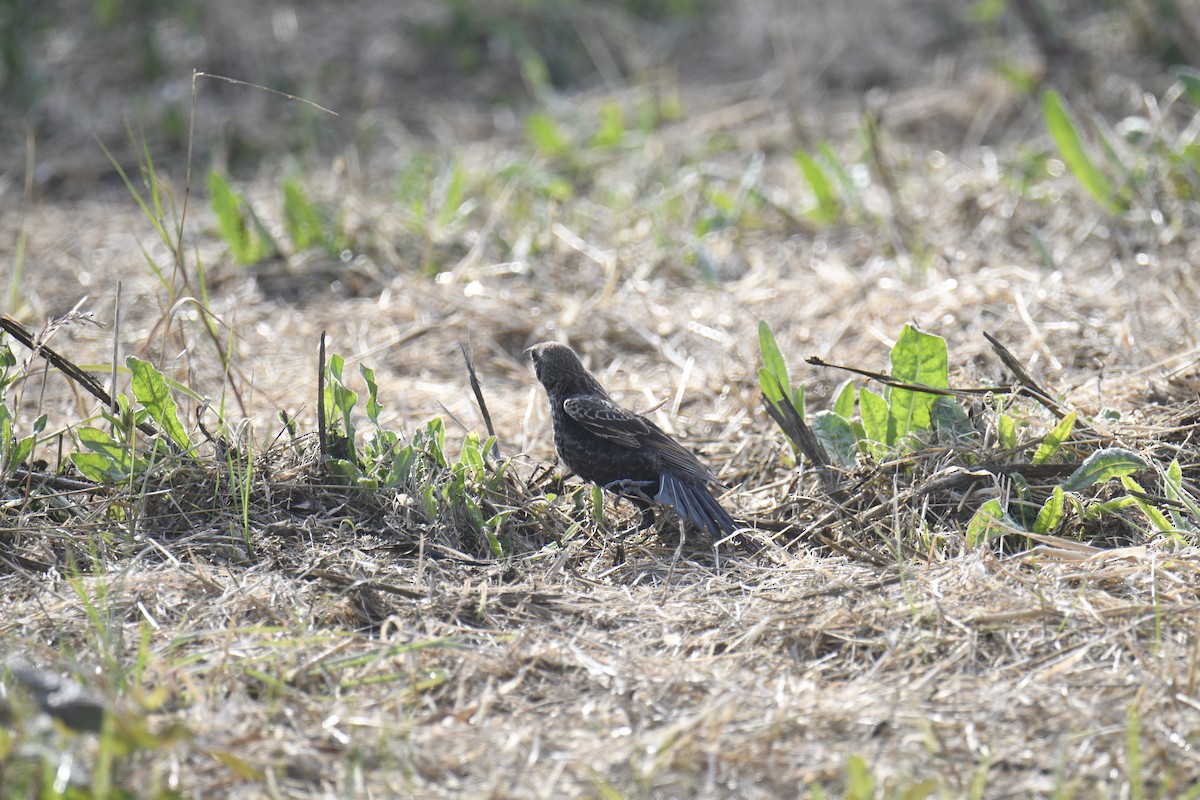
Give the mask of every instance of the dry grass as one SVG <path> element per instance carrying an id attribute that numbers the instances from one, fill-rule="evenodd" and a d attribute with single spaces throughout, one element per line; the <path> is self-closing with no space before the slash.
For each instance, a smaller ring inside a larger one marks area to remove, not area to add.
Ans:
<path id="1" fill-rule="evenodd" d="M 115 786 L 139 796 L 793 797 L 822 787 L 829 796 L 1056 797 L 1194 796 L 1200 728 L 1200 559 L 1191 532 L 1157 533 L 1135 507 L 1070 520 L 1056 536 L 1011 536 L 971 549 L 964 530 L 981 503 L 1017 493 L 1006 465 L 1021 464 L 1055 418 L 1030 400 L 980 397 L 967 403 L 981 439 L 944 442 L 840 474 L 836 493 L 801 465 L 760 408 L 756 323 L 769 320 L 812 407 L 823 407 L 843 374 L 803 365 L 803 356 L 883 371 L 892 339 L 907 320 L 947 337 L 955 386 L 1004 385 L 1009 376 L 980 334 L 992 332 L 1063 402 L 1088 419 L 1061 455 L 1069 463 L 1102 446 L 1123 446 L 1161 468 L 1177 458 L 1189 490 L 1197 473 L 1195 208 L 1168 191 L 1116 218 L 1099 211 L 1069 175 L 1016 178 L 1051 151 L 1033 102 L 966 58 L 962 77 L 898 90 L 883 104 L 881 155 L 867 159 L 857 104 L 834 95 L 808 105 L 757 84 L 694 85 L 670 79 L 582 94 L 552 109 L 575 154 L 555 158 L 504 132 L 470 145 L 422 144 L 435 175 L 427 200 L 435 204 L 458 157 L 472 207 L 459 218 L 416 217 L 393 188 L 413 160 L 379 142 L 305 178 L 314 195 L 339 200 L 356 258 L 345 264 L 309 253 L 247 269 L 230 263 L 207 209 L 191 208 L 187 282 L 159 283 L 127 233 L 134 230 L 156 263 L 171 262 L 126 194 L 103 192 L 24 203 L 22 215 L 0 217 L 1 248 L 29 236 L 21 299 L 27 318 L 58 316 L 90 291 L 89 310 L 109 325 L 119 298 L 121 326 L 58 325 L 50 346 L 102 374 L 117 350 L 154 359 L 171 378 L 212 400 L 199 459 L 166 465 L 143 484 L 108 486 L 10 472 L 0 503 L 0 631 L 9 658 L 78 680 L 111 721 L 104 737 L 54 728 L 11 669 L 0 684 L 0 786 L 53 788 L 58 774 L 97 796 Z M 751 528 L 742 548 L 680 538 L 672 519 L 632 534 L 633 510 L 609 504 L 598 522 L 587 495 L 553 471 L 547 412 L 520 350 L 546 337 L 569 340 L 625 404 L 642 408 L 699 450 L 730 489 L 724 499 Z M 410 433 L 434 415 L 446 418 L 452 461 L 467 429 L 481 428 L 458 347 L 469 343 L 509 469 L 485 500 L 505 510 L 511 556 L 497 560 L 479 531 L 450 503 L 430 516 L 414 489 L 355 491 L 330 478 L 310 434 L 291 441 L 273 418 L 283 408 L 314 429 L 316 340 L 323 330 L 348 363 L 377 370 L 384 427 Z M 857 216 L 823 226 L 803 215 L 811 200 L 790 153 L 824 139 L 868 177 Z M 32 357 L 11 394 L 21 431 L 46 411 L 52 433 L 96 418 L 93 402 Z M 631 118 L 654 97 L 683 112 L 607 151 L 585 144 L 603 107 L 617 105 Z M 1112 119 L 1140 109 L 1117 73 L 1079 95 Z M 279 219 L 278 168 L 267 167 L 247 191 L 267 221 Z M 1001 454 L 994 440 L 998 403 L 1021 424 L 1022 452 Z M 732 225 L 696 232 L 741 187 L 751 199 Z M 1027 471 L 1039 502 L 1071 470 Z M 1082 493 L 1086 503 L 1119 495 L 1113 483 Z M 574 182 L 570 197 L 544 188 L 548 175 Z M 59 440 L 49 436 L 35 455 L 56 464 Z M 200 294 L 197 263 L 206 268 L 207 303 L 177 302 Z M 1161 472 L 1138 476 L 1159 503 Z M 969 131 L 968 146 L 951 151 L 947 132 Z M 849 777 L 860 757 L 875 787 Z M 199 307 L 211 312 L 218 336 L 201 326 Z M 198 404 L 180 394 L 190 428 Z M 1034 234 L 1055 260 L 1044 267 Z M 176 197 L 183 178 L 163 173 Z"/>

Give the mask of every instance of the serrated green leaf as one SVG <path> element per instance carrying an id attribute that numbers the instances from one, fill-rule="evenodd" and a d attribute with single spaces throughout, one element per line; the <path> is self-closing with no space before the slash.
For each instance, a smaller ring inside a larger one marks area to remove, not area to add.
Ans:
<path id="1" fill-rule="evenodd" d="M 1070 492 L 1079 491 L 1096 483 L 1127 475 L 1142 469 L 1149 469 L 1149 464 L 1143 458 L 1128 450 L 1120 448 L 1105 448 L 1095 452 L 1084 461 L 1061 486 L 1066 491 Z"/>
<path id="2" fill-rule="evenodd" d="M 189 450 L 192 446 L 185 429 L 179 418 L 178 409 L 165 378 L 153 365 L 134 356 L 130 356 L 125 360 L 132 377 L 131 384 L 134 396 L 168 437 L 173 442 L 182 450 Z"/>

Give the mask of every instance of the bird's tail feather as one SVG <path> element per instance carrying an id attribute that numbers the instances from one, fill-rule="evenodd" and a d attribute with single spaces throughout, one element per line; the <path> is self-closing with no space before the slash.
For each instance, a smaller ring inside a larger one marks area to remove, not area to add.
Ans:
<path id="1" fill-rule="evenodd" d="M 731 533 L 739 527 L 731 516 L 703 486 L 695 486 L 684 482 L 669 473 L 661 476 L 659 490 L 655 498 L 656 501 L 673 507 L 681 518 L 705 530 L 716 539 Z"/>

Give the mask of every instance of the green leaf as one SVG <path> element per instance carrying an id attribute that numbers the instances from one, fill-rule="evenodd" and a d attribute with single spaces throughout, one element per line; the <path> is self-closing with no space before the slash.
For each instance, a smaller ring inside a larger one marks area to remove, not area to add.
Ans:
<path id="1" fill-rule="evenodd" d="M 436 521 L 438 515 L 439 503 L 435 491 L 435 486 L 431 484 L 422 489 L 421 498 L 424 511 L 429 521 Z"/>
<path id="2" fill-rule="evenodd" d="M 810 423 L 814 434 L 823 446 L 826 452 L 837 465 L 844 467 L 851 467 L 855 464 L 858 447 L 858 442 L 851 422 L 847 418 L 828 410 L 820 410 L 813 415 Z"/>
<path id="3" fill-rule="evenodd" d="M 995 498 L 984 503 L 976 512 L 968 524 L 966 539 L 968 547 L 976 547 L 982 545 L 995 538 L 1010 533 L 1023 533 L 1020 527 L 1006 512 L 1000 501 Z"/>
<path id="4" fill-rule="evenodd" d="M 833 412 L 845 418 L 849 419 L 853 416 L 854 405 L 856 398 L 856 392 L 853 379 L 846 379 L 835 392 L 835 399 L 832 408 Z"/>
<path id="5" fill-rule="evenodd" d="M 1085 460 L 1062 485 L 1063 491 L 1079 491 L 1096 483 L 1127 475 L 1140 470 L 1149 468 L 1149 464 L 1143 458 L 1128 450 L 1120 448 L 1105 448 L 1095 452 Z"/>
<path id="6" fill-rule="evenodd" d="M 344 358 L 337 354 L 333 354 L 329 357 L 326 369 L 325 403 L 329 422 L 336 425 L 340 416 L 344 429 L 345 438 L 353 444 L 355 437 L 355 429 L 352 418 L 352 411 L 357 402 L 358 395 L 346 383 L 343 376 L 344 366 Z"/>
<path id="7" fill-rule="evenodd" d="M 564 138 L 553 118 L 545 112 L 536 111 L 527 116 L 525 126 L 526 134 L 530 141 L 542 154 L 552 158 L 560 158 L 566 156 L 570 150 L 569 142 Z"/>
<path id="8" fill-rule="evenodd" d="M 816 208 L 809 215 L 821 222 L 833 222 L 840 216 L 841 210 L 840 204 L 834 192 L 832 184 L 815 159 L 803 151 L 798 150 L 793 153 L 793 157 L 797 164 L 805 180 L 813 192 L 817 202 Z"/>
<path id="9" fill-rule="evenodd" d="M 378 418 L 382 405 L 378 402 L 378 387 L 375 378 L 374 370 L 364 364 L 360 366 L 360 374 L 363 378 L 368 390 L 368 397 L 366 407 L 366 411 L 369 421 L 377 428 L 379 427 Z"/>
<path id="10" fill-rule="evenodd" d="M 126 365 L 132 376 L 132 390 L 137 401 L 146 408 L 150 416 L 170 439 L 182 450 L 189 450 L 192 446 L 178 414 L 178 409 L 163 374 L 151 364 L 130 355 L 126 360 Z"/>
<path id="11" fill-rule="evenodd" d="M 211 206 L 218 221 L 218 227 L 235 260 L 243 264 L 252 265 L 260 262 L 275 252 L 275 247 L 254 216 L 244 198 L 233 190 L 229 183 L 215 170 L 211 170 L 208 177 Z"/>
<path id="12" fill-rule="evenodd" d="M 845 800 L 871 800 L 874 795 L 874 781 L 864 759 L 856 755 L 850 755 L 847 761 L 847 784 L 845 796 Z"/>
<path id="13" fill-rule="evenodd" d="M 1145 491 L 1136 480 L 1128 476 L 1122 476 L 1121 481 L 1123 486 L 1130 494 L 1136 505 L 1147 517 L 1151 523 L 1159 532 L 1175 534 L 1175 528 L 1162 512 L 1138 495 L 1146 495 Z"/>
<path id="14" fill-rule="evenodd" d="M 298 251 L 323 243 L 327 238 L 324 229 L 324 223 L 320 211 L 307 197 L 301 184 L 296 179 L 288 179 L 283 182 L 284 206 L 284 226 L 294 248 Z"/>
<path id="15" fill-rule="evenodd" d="M 1047 499 L 1038 514 L 1033 527 L 1035 533 L 1046 535 L 1053 533 L 1062 522 L 1064 505 L 1064 493 L 1062 487 L 1055 487 L 1050 498 Z"/>
<path id="16" fill-rule="evenodd" d="M 1070 436 L 1077 417 L 1076 412 L 1072 411 L 1065 416 L 1043 439 L 1033 456 L 1032 463 L 1036 465 L 1044 463 L 1059 451 L 1064 441 Z"/>
<path id="17" fill-rule="evenodd" d="M 1165 497 L 1183 504 L 1191 518 L 1189 519 L 1175 509 L 1169 509 L 1176 528 L 1185 531 L 1195 531 L 1196 523 L 1200 521 L 1200 508 L 1183 486 L 1181 467 L 1177 458 L 1172 460 L 1165 473 L 1163 482 Z"/>
<path id="18" fill-rule="evenodd" d="M 623 111 L 620 105 L 610 102 L 602 106 L 599 113 L 599 122 L 598 127 L 592 139 L 592 146 L 599 148 L 615 147 L 623 141 L 625 134 L 625 128 Z"/>
<path id="19" fill-rule="evenodd" d="M 450 224 L 458 214 L 463 205 L 466 186 L 466 173 L 461 159 L 455 159 L 445 191 L 437 219 L 438 225 L 444 228 Z"/>
<path id="20" fill-rule="evenodd" d="M 787 367 L 770 327 L 765 321 L 760 321 L 758 330 L 760 349 L 764 365 L 759 371 L 760 387 L 763 393 L 772 404 L 778 405 L 785 396 L 789 399 L 802 419 L 804 419 L 804 404 L 803 387 L 791 388 Z"/>
<path id="21" fill-rule="evenodd" d="M 1108 178 L 1099 169 L 1085 151 L 1079 132 L 1064 101 L 1054 89 L 1048 88 L 1042 93 L 1042 107 L 1047 127 L 1065 164 L 1082 187 L 1091 195 L 1093 199 L 1111 213 L 1118 213 L 1121 209 Z"/>
<path id="22" fill-rule="evenodd" d="M 935 396 L 930 409 L 930 422 L 933 429 L 942 437 L 947 437 L 955 441 L 962 441 L 973 438 L 977 438 L 978 434 L 967 413 L 953 397 L 945 396 Z"/>
<path id="23" fill-rule="evenodd" d="M 100 483 L 119 483 L 125 481 L 133 472 L 135 468 L 143 469 L 147 466 L 143 460 L 135 460 L 127 446 L 115 440 L 104 431 L 90 426 L 81 426 L 75 430 L 75 434 L 82 446 L 91 452 L 75 451 L 70 454 L 71 461 L 87 479 Z"/>
<path id="24" fill-rule="evenodd" d="M 1016 427 L 1013 419 L 1009 414 L 1001 413 L 998 418 L 997 423 L 997 438 L 1002 449 L 1009 450 L 1014 450 L 1017 445 Z"/>
<path id="25" fill-rule="evenodd" d="M 1130 496 L 1125 495 L 1106 501 L 1098 503 L 1093 503 L 1087 507 L 1082 516 L 1084 520 L 1091 520 L 1100 518 L 1106 515 L 1126 508 L 1135 504 L 1135 500 Z"/>
<path id="26" fill-rule="evenodd" d="M 858 391 L 860 409 L 864 431 L 867 438 L 873 441 L 890 447 L 896 443 L 895 431 L 891 424 L 887 400 L 882 396 L 864 387 Z"/>
<path id="27" fill-rule="evenodd" d="M 910 324 L 905 326 L 891 353 L 891 376 L 898 381 L 938 388 L 948 388 L 948 359 L 946 343 L 942 337 L 922 332 Z M 895 438 L 891 444 L 911 432 L 927 431 L 931 426 L 930 411 L 937 395 L 928 393 L 890 387 L 888 398 Z"/>

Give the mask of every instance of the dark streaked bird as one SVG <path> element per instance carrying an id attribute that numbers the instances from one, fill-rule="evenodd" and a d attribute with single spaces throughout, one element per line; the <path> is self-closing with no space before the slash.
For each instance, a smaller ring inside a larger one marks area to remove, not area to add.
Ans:
<path id="1" fill-rule="evenodd" d="M 656 502 L 673 507 L 679 517 L 707 531 L 716 540 L 733 532 L 739 526 L 706 488 L 715 480 L 709 470 L 691 453 L 645 417 L 620 407 L 584 367 L 572 349 L 556 342 L 544 342 L 527 349 L 538 377 L 549 397 L 556 450 L 569 469 L 583 478 L 624 496 L 652 498 Z"/>

